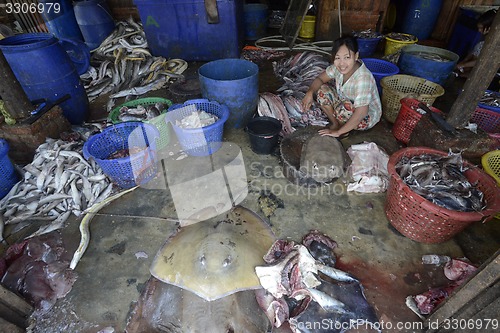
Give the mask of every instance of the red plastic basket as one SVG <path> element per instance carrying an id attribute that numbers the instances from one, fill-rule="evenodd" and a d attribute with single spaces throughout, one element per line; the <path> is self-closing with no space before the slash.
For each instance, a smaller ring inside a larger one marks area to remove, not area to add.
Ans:
<path id="1" fill-rule="evenodd" d="M 399 141 L 405 144 L 409 142 L 411 134 L 423 115 L 416 111 L 420 102 L 420 101 L 415 99 L 409 98 L 402 98 L 401 101 L 401 107 L 393 126 L 392 131 L 395 138 Z M 429 106 L 429 109 L 434 112 L 442 113 L 439 109 Z"/>
<path id="2" fill-rule="evenodd" d="M 500 113 L 496 112 L 486 109 L 478 107 L 471 118 L 471 122 L 475 123 L 482 129 L 486 132 L 491 133 L 500 133 Z"/>
<path id="3" fill-rule="evenodd" d="M 405 236 L 415 241 L 425 243 L 441 243 L 452 238 L 472 223 L 480 221 L 487 221 L 500 211 L 500 189 L 492 178 L 479 168 L 465 161 L 465 165 L 468 169 L 464 174 L 472 184 L 477 182 L 477 187 L 483 192 L 487 207 L 482 212 L 460 212 L 447 209 L 434 204 L 411 190 L 403 181 L 395 169 L 397 162 L 405 156 L 410 157 L 426 153 L 441 156 L 447 156 L 446 152 L 424 147 L 408 147 L 400 150 L 391 155 L 388 164 L 388 171 L 390 175 L 390 179 L 385 208 L 385 213 L 392 226 Z"/>

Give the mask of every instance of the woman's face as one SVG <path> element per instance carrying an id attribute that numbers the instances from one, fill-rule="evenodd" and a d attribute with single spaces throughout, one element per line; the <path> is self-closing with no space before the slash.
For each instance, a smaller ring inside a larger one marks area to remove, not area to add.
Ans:
<path id="1" fill-rule="evenodd" d="M 341 74 L 345 75 L 346 74 L 352 74 L 354 71 L 354 67 L 357 60 L 359 54 L 354 52 L 350 50 L 344 45 L 342 45 L 337 52 L 334 57 L 334 64 Z"/>

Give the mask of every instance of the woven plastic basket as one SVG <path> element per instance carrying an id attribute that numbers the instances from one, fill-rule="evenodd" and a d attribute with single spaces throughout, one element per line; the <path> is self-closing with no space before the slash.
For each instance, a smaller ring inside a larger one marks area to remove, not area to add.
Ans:
<path id="1" fill-rule="evenodd" d="M 410 98 L 405 98 L 401 100 L 401 107 L 396 119 L 392 128 L 392 132 L 395 138 L 402 143 L 407 144 L 410 140 L 411 135 L 415 127 L 421 119 L 422 115 L 418 112 L 416 110 L 420 101 Z M 440 110 L 431 106 L 430 109 L 434 112 L 441 113 Z"/>
<path id="2" fill-rule="evenodd" d="M 124 103 L 117 107 L 112 110 L 107 118 L 114 124 L 123 122 L 119 120 L 120 110 L 123 106 L 130 107 L 135 107 L 139 105 L 147 106 L 152 105 L 159 103 L 165 104 L 165 108 L 160 116 L 154 118 L 149 120 L 146 120 L 143 122 L 153 124 L 159 130 L 160 136 L 157 142 L 157 146 L 158 150 L 165 148 L 169 144 L 170 136 L 170 130 L 166 123 L 164 119 L 166 113 L 168 109 L 173 103 L 169 100 L 164 98 L 156 97 L 150 97 L 138 99 Z"/>
<path id="3" fill-rule="evenodd" d="M 0 138 L 0 199 L 6 196 L 13 186 L 17 183 L 19 179 L 17 174 L 11 161 L 8 155 L 9 146 L 6 140 Z"/>
<path id="4" fill-rule="evenodd" d="M 371 71 L 376 81 L 379 93 L 380 95 L 382 92 L 382 88 L 380 84 L 381 79 L 385 77 L 395 75 L 399 73 L 399 67 L 394 64 L 388 61 L 372 58 L 366 58 L 362 60 L 367 68 Z"/>
<path id="5" fill-rule="evenodd" d="M 227 120 L 229 116 L 229 111 L 228 107 L 217 102 L 206 99 L 189 100 L 182 104 L 175 104 L 170 107 L 165 118 L 165 122 L 171 122 L 173 128 L 182 147 L 188 155 L 195 156 L 207 156 L 217 151 L 222 145 L 224 124 Z M 204 111 L 212 114 L 218 117 L 218 120 L 213 124 L 199 128 L 189 129 L 185 129 L 175 125 L 176 121 L 180 121 L 193 112 L 182 108 L 189 105 L 195 105 L 197 111 Z"/>
<path id="6" fill-rule="evenodd" d="M 153 125 L 140 122 L 124 122 L 105 128 L 101 133 L 91 136 L 85 143 L 83 149 L 83 154 L 86 159 L 93 158 L 103 171 L 107 175 L 119 186 L 123 188 L 130 188 L 137 185 L 145 184 L 155 176 L 157 171 L 157 160 L 156 141 L 159 136 L 159 130 Z M 129 156 L 114 159 L 110 158 L 112 154 L 121 150 L 128 150 Z"/>
<path id="7" fill-rule="evenodd" d="M 382 92 L 382 96 L 381 100 L 382 104 L 384 118 L 389 122 L 394 123 L 401 107 L 400 100 L 404 98 L 413 98 L 425 103 L 428 105 L 432 105 L 437 97 L 442 96 L 445 92 L 442 86 L 431 81 L 421 78 L 413 76 L 401 74 L 390 76 L 388 76 L 381 79 Z"/>
<path id="8" fill-rule="evenodd" d="M 485 172 L 489 175 L 494 178 L 498 186 L 500 186 L 500 150 L 494 150 L 496 151 L 491 151 L 483 155 L 481 159 L 481 163 Z M 495 218 L 500 219 L 500 212 L 496 214 Z"/>
<path id="9" fill-rule="evenodd" d="M 471 122 L 473 122 L 477 124 L 479 128 L 483 129 L 486 132 L 494 134 L 496 133 L 500 133 L 500 113 L 486 109 L 478 107 L 473 114 L 471 118 Z"/>
<path id="10" fill-rule="evenodd" d="M 500 113 L 500 107 L 497 107 L 481 103 L 478 103 L 478 106 L 481 108 L 496 112 L 496 113 Z M 500 99 L 500 92 L 493 91 L 489 90 L 485 91 L 490 94 L 494 95 L 497 100 Z"/>
<path id="11" fill-rule="evenodd" d="M 434 154 L 438 156 L 447 156 L 446 152 L 424 147 L 408 147 L 400 150 L 391 155 L 388 164 L 388 170 L 390 178 L 385 207 L 385 213 L 392 226 L 405 236 L 418 242 L 427 243 L 441 243 L 452 238 L 472 223 L 491 219 L 500 209 L 500 189 L 492 178 L 479 168 L 467 162 L 463 162 L 468 169 L 464 174 L 472 184 L 477 182 L 477 187 L 483 192 L 487 207 L 482 212 L 460 212 L 447 209 L 434 204 L 412 191 L 403 181 L 395 169 L 397 162 L 405 156 L 411 157 L 423 154 Z"/>

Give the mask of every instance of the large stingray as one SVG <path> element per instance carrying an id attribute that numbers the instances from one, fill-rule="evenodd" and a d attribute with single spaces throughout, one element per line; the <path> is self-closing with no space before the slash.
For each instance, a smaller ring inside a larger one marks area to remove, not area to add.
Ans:
<path id="1" fill-rule="evenodd" d="M 152 275 L 162 281 L 190 291 L 208 301 L 212 301 L 242 290 L 256 289 L 261 288 L 259 280 L 255 273 L 255 267 L 264 264 L 263 257 L 275 240 L 274 235 L 269 227 L 258 215 L 243 207 L 237 206 L 224 215 L 181 228 L 179 232 L 167 240 L 156 256 L 150 270 Z"/>

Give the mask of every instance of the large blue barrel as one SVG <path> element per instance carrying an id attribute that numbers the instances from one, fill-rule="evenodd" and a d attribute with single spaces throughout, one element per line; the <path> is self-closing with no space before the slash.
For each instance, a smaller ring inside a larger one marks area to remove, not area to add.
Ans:
<path id="1" fill-rule="evenodd" d="M 442 5 L 442 0 L 411 0 L 407 5 L 405 18 L 402 24 L 402 32 L 416 36 L 420 40 L 424 40 L 429 38 L 433 30 Z"/>
<path id="2" fill-rule="evenodd" d="M 4 198 L 14 185 L 18 182 L 19 178 L 14 168 L 14 166 L 8 156 L 9 146 L 6 140 L 0 138 L 0 199 Z"/>
<path id="3" fill-rule="evenodd" d="M 75 2 L 74 7 L 75 16 L 85 41 L 91 50 L 97 48 L 101 43 L 115 28 L 115 24 L 105 0 L 83 0 Z"/>
<path id="4" fill-rule="evenodd" d="M 258 74 L 259 70 L 257 65 L 249 61 L 241 59 L 222 59 L 209 62 L 201 66 L 198 71 L 202 96 L 207 99 L 216 101 L 227 106 L 230 112 L 226 125 L 232 128 L 244 128 L 252 117 L 256 110 L 259 98 L 258 93 Z"/>
<path id="5" fill-rule="evenodd" d="M 50 33 L 54 34 L 58 39 L 76 39 L 84 42 L 84 40 L 74 14 L 73 5 L 71 0 L 60 0 L 56 1 L 52 0 L 37 0 L 43 7 L 43 11 L 40 12 Z"/>
<path id="6" fill-rule="evenodd" d="M 253 4 L 244 4 L 245 39 L 249 40 L 256 40 L 266 36 L 267 29 L 268 23 L 268 6 L 264 4 L 251 3 Z"/>
<path id="7" fill-rule="evenodd" d="M 72 124 L 79 124 L 87 119 L 89 102 L 86 93 L 75 66 L 57 38 L 51 34 L 43 33 L 29 33 L 16 35 L 0 40 L 0 48 L 20 84 L 30 100 L 44 99 L 50 102 L 56 101 L 68 93 L 71 98 L 60 104 L 64 115 Z"/>
<path id="8" fill-rule="evenodd" d="M 442 86 L 450 75 L 457 63 L 459 56 L 451 51 L 439 48 L 420 45 L 412 45 L 402 48 L 398 63 L 400 73 L 421 77 L 438 84 Z"/>

